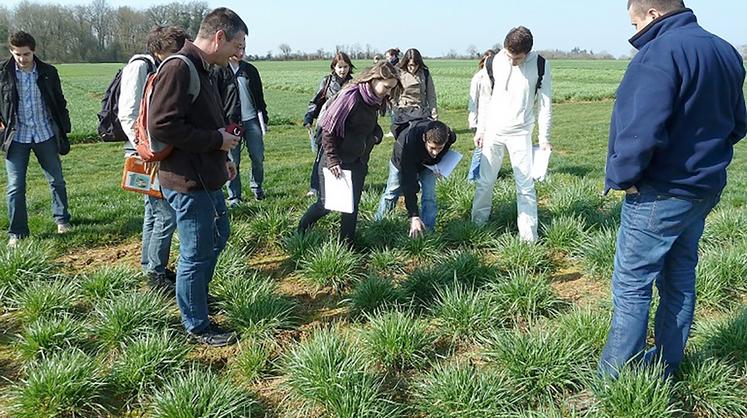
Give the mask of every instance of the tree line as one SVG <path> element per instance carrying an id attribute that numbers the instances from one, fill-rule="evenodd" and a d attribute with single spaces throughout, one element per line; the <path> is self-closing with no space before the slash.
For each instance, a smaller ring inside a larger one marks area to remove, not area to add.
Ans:
<path id="1" fill-rule="evenodd" d="M 147 32 L 156 25 L 177 25 L 185 29 L 191 36 L 196 35 L 202 18 L 210 11 L 207 2 L 195 1 L 155 5 L 143 10 L 125 6 L 114 8 L 105 0 L 94 0 L 88 5 L 63 6 L 58 4 L 46 4 L 24 1 L 11 9 L 0 5 L 0 43 L 6 52 L 9 33 L 19 30 L 24 30 L 33 34 L 37 41 L 37 53 L 46 60 L 54 63 L 69 62 L 125 62 L 134 54 L 143 52 Z M 353 59 L 371 59 L 385 54 L 368 44 L 335 45 L 335 51 L 328 51 L 320 48 L 313 52 L 294 51 L 288 43 L 281 43 L 276 50 L 270 50 L 263 54 L 248 56 L 252 60 L 311 60 L 330 59 L 337 50 L 345 52 Z M 552 50 L 539 51 L 548 59 L 615 59 L 612 55 L 604 51 L 597 53 L 576 47 L 570 51 Z M 474 45 L 470 45 L 461 53 L 453 49 L 446 52 L 442 58 L 453 59 L 479 59 L 483 52 Z M 743 58 L 747 59 L 747 45 L 742 45 L 741 50 Z M 499 50 L 501 45 L 495 44 L 492 49 Z"/>
<path id="2" fill-rule="evenodd" d="M 145 36 L 151 28 L 157 25 L 177 25 L 183 28 L 193 37 L 197 32 L 201 21 L 210 10 L 205 2 L 196 1 L 158 5 L 142 10 L 126 6 L 114 8 L 109 5 L 106 0 L 95 0 L 86 5 L 64 6 L 57 4 L 44 4 L 25 1 L 11 9 L 0 5 L 0 41 L 3 47 L 3 51 L 7 51 L 7 40 L 10 33 L 21 30 L 31 33 L 37 41 L 37 52 L 44 60 L 55 63 L 66 62 L 125 62 L 134 54 L 145 51 Z"/>

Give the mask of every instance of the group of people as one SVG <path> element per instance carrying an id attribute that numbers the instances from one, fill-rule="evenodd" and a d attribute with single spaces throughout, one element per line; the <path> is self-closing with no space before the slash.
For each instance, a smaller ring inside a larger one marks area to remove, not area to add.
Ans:
<path id="1" fill-rule="evenodd" d="M 604 189 L 625 191 L 612 282 L 614 312 L 608 339 L 599 366 L 602 373 L 614 374 L 632 359 L 664 361 L 670 374 L 681 364 L 694 313 L 697 250 L 705 219 L 719 200 L 735 144 L 747 134 L 747 115 L 742 87 L 746 76 L 741 57 L 732 46 L 700 27 L 694 14 L 681 0 L 628 0 L 628 12 L 637 34 L 629 41 L 639 51 L 630 64 L 617 93 L 611 123 Z M 235 342 L 234 334 L 217 326 L 208 316 L 208 288 L 219 256 L 229 236 L 228 206 L 241 204 L 242 190 L 238 170 L 242 147 L 247 147 L 252 162 L 251 189 L 256 199 L 263 199 L 264 136 L 269 120 L 258 70 L 243 59 L 247 26 L 235 12 L 219 7 L 206 15 L 194 40 L 178 27 L 160 27 L 148 33 L 147 54 L 134 56 L 123 70 L 118 116 L 128 136 L 127 155 L 134 154 L 137 137 L 133 127 L 148 76 L 156 70 L 148 114 L 148 134 L 174 149 L 157 167 L 163 199 L 145 197 L 142 265 L 155 285 L 174 292 L 186 332 L 196 341 L 213 347 Z M 316 157 L 309 186 L 316 199 L 301 218 L 298 228 L 302 233 L 327 214 L 324 176 L 340 177 L 349 170 L 354 199 L 353 212 L 341 214 L 340 237 L 350 244 L 354 241 L 358 210 L 371 151 L 386 135 L 378 123 L 380 115 L 390 115 L 394 142 L 387 183 L 374 219 L 382 219 L 403 193 L 412 237 L 434 230 L 437 211 L 435 188 L 438 175 L 427 167 L 438 163 L 456 141 L 456 133 L 438 119 L 435 83 L 418 50 L 391 50 L 370 68 L 353 77 L 354 63 L 342 52 L 336 54 L 303 119 Z M 507 33 L 502 50 L 486 52 L 472 83 L 469 122 L 476 147 L 468 177 L 477 184 L 471 219 L 482 226 L 490 216 L 493 188 L 504 154 L 508 152 L 516 184 L 519 234 L 524 241 L 537 241 L 537 200 L 532 177 L 532 131 L 539 125 L 539 147 L 550 149 L 552 68 L 534 49 L 531 31 L 520 26 Z M 69 231 L 70 219 L 60 157 L 69 151 L 70 121 L 57 70 L 34 55 L 35 43 L 30 34 L 18 31 L 9 38 L 11 58 L 0 66 L 0 137 L 6 160 L 10 247 L 29 234 L 25 197 L 25 177 L 31 150 L 35 153 L 52 189 L 52 210 L 59 234 Z M 660 303 L 656 314 L 655 347 L 646 351 L 646 330 L 654 282 L 659 287 Z M 173 231 L 179 231 L 180 243 L 176 273 L 166 269 Z M 228 205 L 222 188 L 228 187 Z"/>

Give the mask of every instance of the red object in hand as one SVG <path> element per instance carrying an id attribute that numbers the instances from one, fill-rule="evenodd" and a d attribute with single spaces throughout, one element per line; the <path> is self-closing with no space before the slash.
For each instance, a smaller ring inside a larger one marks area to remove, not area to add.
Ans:
<path id="1" fill-rule="evenodd" d="M 227 132 L 235 136 L 242 137 L 244 132 L 244 129 L 238 124 L 234 122 L 230 124 L 225 128 Z"/>

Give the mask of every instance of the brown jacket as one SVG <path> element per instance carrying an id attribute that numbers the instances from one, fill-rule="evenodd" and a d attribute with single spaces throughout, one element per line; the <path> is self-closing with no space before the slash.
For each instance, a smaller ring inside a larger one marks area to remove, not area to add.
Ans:
<path id="1" fill-rule="evenodd" d="M 190 77 L 189 67 L 180 60 L 170 60 L 164 64 L 156 77 L 149 110 L 148 127 L 150 135 L 160 141 L 175 146 L 172 154 L 160 163 L 159 179 L 162 186 L 183 193 L 206 190 L 211 191 L 219 191 L 228 179 L 226 166 L 227 152 L 219 150 L 222 145 L 222 137 L 218 129 L 224 126 L 224 120 L 220 96 L 210 76 L 209 65 L 203 60 L 197 47 L 188 41 L 179 52 L 191 59 L 197 69 L 200 79 L 200 92 L 193 104 L 188 96 Z"/>
<path id="2" fill-rule="evenodd" d="M 345 122 L 345 136 L 342 137 L 323 131 L 322 144 L 325 157 L 322 163 L 324 167 L 333 167 L 338 165 L 345 169 L 350 165 L 359 163 L 367 164 L 374 145 L 379 144 L 383 137 L 383 132 L 377 121 L 378 106 L 366 105 L 358 95 L 355 103 Z"/>

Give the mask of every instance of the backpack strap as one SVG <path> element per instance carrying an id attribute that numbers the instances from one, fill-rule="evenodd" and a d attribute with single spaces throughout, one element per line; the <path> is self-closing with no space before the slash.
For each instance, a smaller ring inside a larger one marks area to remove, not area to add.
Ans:
<path id="1" fill-rule="evenodd" d="M 156 71 L 156 66 L 155 62 L 149 55 L 139 54 L 134 56 L 129 60 L 128 64 L 133 62 L 136 61 L 145 61 L 148 67 L 148 74 L 152 73 Z"/>
<path id="2" fill-rule="evenodd" d="M 181 54 L 173 54 L 162 61 L 161 65 L 159 66 L 159 70 L 168 61 L 172 59 L 179 59 L 185 63 L 188 66 L 190 74 L 190 82 L 188 92 L 188 94 L 191 98 L 191 103 L 194 103 L 199 95 L 201 89 L 201 85 L 199 75 L 195 66 L 191 59 Z"/>
<path id="3" fill-rule="evenodd" d="M 537 60 L 538 78 L 537 83 L 535 89 L 535 95 L 537 94 L 540 89 L 542 85 L 543 77 L 545 73 L 546 62 L 545 58 L 540 55 L 539 54 Z"/>
<path id="4" fill-rule="evenodd" d="M 332 79 L 334 76 L 333 74 L 329 74 L 326 78 L 325 84 L 324 85 L 322 94 L 321 99 L 325 101 L 329 98 L 327 96 Z"/>
<path id="5" fill-rule="evenodd" d="M 491 91 L 493 90 L 495 82 L 493 66 L 493 62 L 494 60 L 495 54 L 490 56 L 485 60 L 484 66 L 486 69 L 488 76 L 490 80 Z"/>

